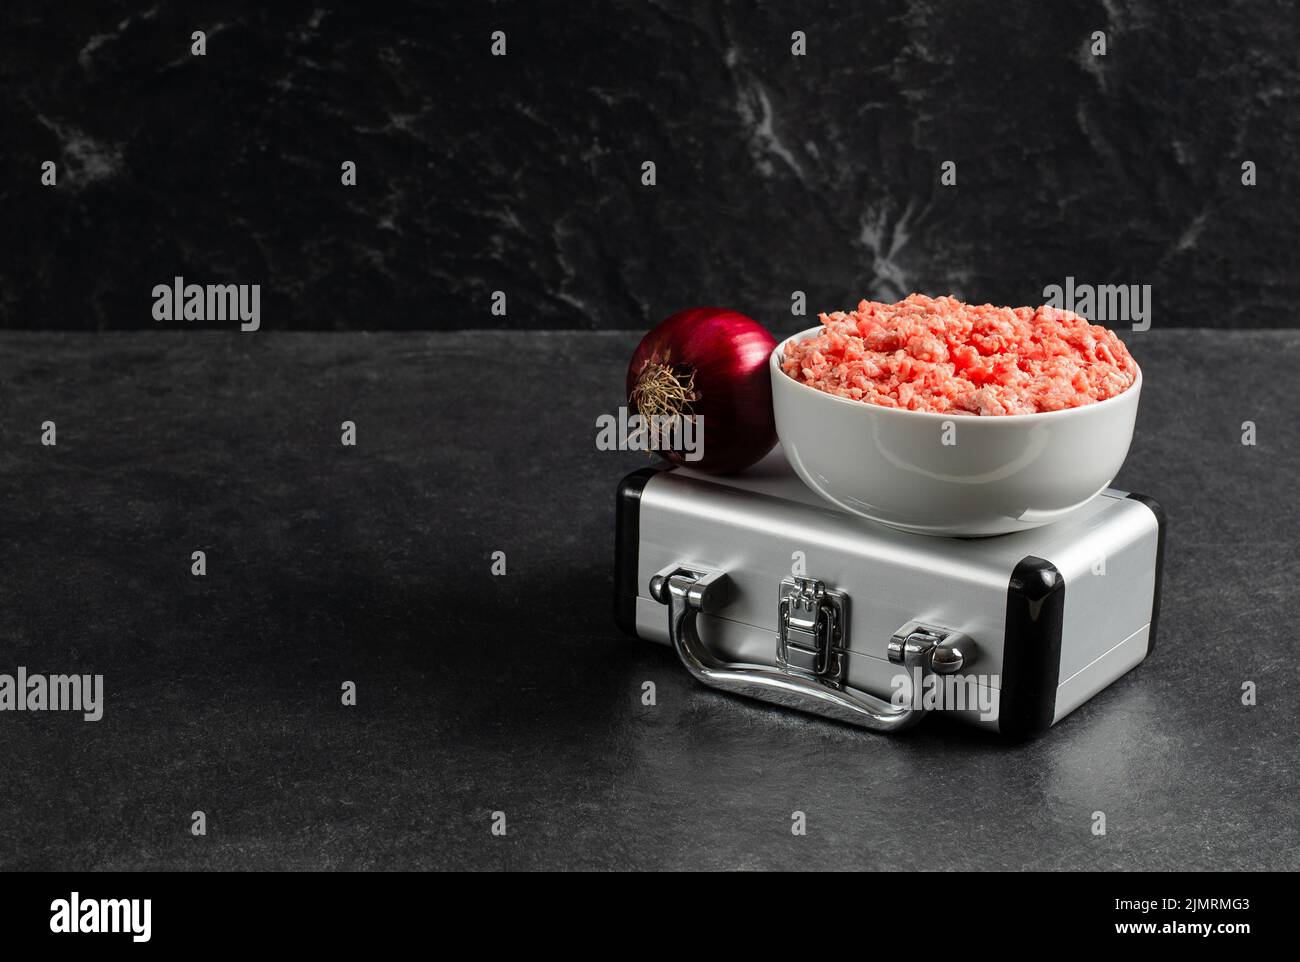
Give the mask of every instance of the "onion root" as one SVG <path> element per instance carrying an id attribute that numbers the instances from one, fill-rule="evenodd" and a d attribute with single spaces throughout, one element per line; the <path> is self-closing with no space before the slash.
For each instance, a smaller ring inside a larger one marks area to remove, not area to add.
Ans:
<path id="1" fill-rule="evenodd" d="M 685 376 L 670 363 L 666 356 L 662 359 L 656 356 L 644 362 L 629 397 L 629 402 L 641 416 L 642 423 L 636 435 L 648 432 L 656 449 L 660 446 L 660 430 L 677 422 L 677 418 L 690 415 L 692 403 L 701 398 L 694 385 L 695 373 L 693 369 Z"/>

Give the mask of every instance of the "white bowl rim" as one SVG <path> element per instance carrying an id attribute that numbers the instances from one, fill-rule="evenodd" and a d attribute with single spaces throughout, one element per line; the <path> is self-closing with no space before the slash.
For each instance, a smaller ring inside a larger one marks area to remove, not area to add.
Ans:
<path id="1" fill-rule="evenodd" d="M 873 412 L 884 412 L 886 416 L 900 416 L 933 420 L 969 419 L 983 423 L 1019 423 L 1068 416 L 1077 416 L 1122 402 L 1138 395 L 1143 381 L 1141 369 L 1134 358 L 1136 373 L 1135 381 L 1122 392 L 1109 398 L 1076 407 L 1026 414 L 1004 415 L 981 415 L 970 412 L 939 412 L 919 411 L 903 408 L 893 408 L 867 401 L 851 399 L 828 393 L 798 380 L 782 370 L 781 360 L 786 344 L 809 336 L 825 327 L 820 324 L 789 336 L 779 342 L 773 350 L 769 361 L 774 381 L 778 374 L 799 388 L 830 400 Z"/>

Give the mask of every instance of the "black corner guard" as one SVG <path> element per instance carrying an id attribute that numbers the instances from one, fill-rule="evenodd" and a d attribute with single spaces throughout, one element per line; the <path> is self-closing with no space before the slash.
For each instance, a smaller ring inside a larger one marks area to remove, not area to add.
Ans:
<path id="1" fill-rule="evenodd" d="M 614 577 L 614 619 L 618 627 L 628 635 L 636 637 L 636 608 L 640 529 L 640 502 L 642 493 L 649 479 L 664 469 L 648 467 L 630 473 L 621 480 L 617 488 Z"/>
<path id="2" fill-rule="evenodd" d="M 1151 655 L 1155 647 L 1161 602 L 1166 530 L 1167 526 L 1165 510 L 1155 499 L 1141 494 L 1129 493 L 1127 498 L 1143 504 L 1154 513 L 1157 524 L 1157 545 L 1155 567 L 1155 578 L 1147 656 Z"/>
<path id="3" fill-rule="evenodd" d="M 1009 582 L 999 712 L 999 731 L 1012 738 L 1030 737 L 1047 730 L 1053 722 L 1060 665 L 1065 589 L 1065 579 L 1054 565 L 1039 557 L 1027 556 L 1016 565 Z"/>

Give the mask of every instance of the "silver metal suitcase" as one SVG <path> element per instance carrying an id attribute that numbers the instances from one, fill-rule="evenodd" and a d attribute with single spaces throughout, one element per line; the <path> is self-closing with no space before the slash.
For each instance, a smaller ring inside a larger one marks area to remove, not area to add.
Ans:
<path id="1" fill-rule="evenodd" d="M 690 674 L 709 686 L 884 732 L 905 729 L 935 710 L 1017 738 L 1042 732 L 1146 658 L 1155 644 L 1165 523 L 1159 504 L 1143 496 L 1109 489 L 1067 520 L 1033 530 L 975 540 L 912 535 L 848 514 L 822 501 L 793 474 L 778 450 L 761 464 L 737 477 L 712 477 L 681 468 L 640 470 L 624 478 L 618 487 L 615 574 L 617 622 L 629 635 L 671 645 Z"/>

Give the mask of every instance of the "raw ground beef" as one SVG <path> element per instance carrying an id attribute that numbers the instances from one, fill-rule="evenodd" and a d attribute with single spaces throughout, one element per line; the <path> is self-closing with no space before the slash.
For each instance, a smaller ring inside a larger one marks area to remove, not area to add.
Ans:
<path id="1" fill-rule="evenodd" d="M 934 298 L 915 293 L 897 304 L 861 301 L 855 311 L 820 314 L 823 330 L 801 341 L 786 343 L 782 368 L 790 377 L 833 395 L 890 407 L 930 412 L 987 415 L 1028 414 L 1081 406 L 1118 395 L 1134 384 L 1138 368 L 1126 348 L 1114 333 L 1071 312 L 1054 308 L 974 306 L 946 296 Z"/>

